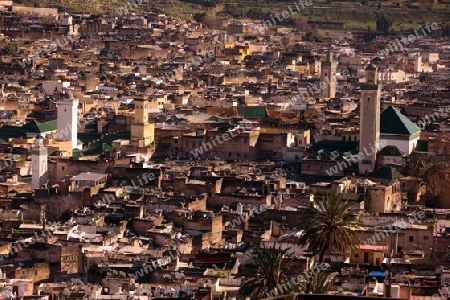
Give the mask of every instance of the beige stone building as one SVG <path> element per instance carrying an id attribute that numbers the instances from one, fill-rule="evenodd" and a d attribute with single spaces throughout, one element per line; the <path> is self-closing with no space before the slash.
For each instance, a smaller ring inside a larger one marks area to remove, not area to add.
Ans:
<path id="1" fill-rule="evenodd" d="M 147 97 L 137 97 L 134 99 L 135 103 L 135 114 L 134 121 L 131 125 L 131 137 L 132 145 L 140 147 L 144 147 L 150 145 L 154 140 L 154 136 L 155 126 L 153 121 L 149 119 L 149 113 L 150 103 Z"/>
<path id="2" fill-rule="evenodd" d="M 402 200 L 401 185 L 399 181 L 395 181 L 391 183 L 384 185 L 378 184 L 368 187 L 365 199 L 365 207 L 367 212 L 371 213 L 392 212 L 396 211 L 400 211 L 402 207 Z"/>

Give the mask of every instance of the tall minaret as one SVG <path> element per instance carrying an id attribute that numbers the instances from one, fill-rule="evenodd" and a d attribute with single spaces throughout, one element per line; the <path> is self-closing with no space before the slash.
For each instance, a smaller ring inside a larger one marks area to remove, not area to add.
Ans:
<path id="1" fill-rule="evenodd" d="M 337 63 L 332 57 L 331 52 L 327 52 L 326 61 L 321 63 L 321 83 L 323 82 L 327 85 L 320 86 L 321 90 L 321 98 L 334 98 L 336 93 L 336 75 Z"/>
<path id="2" fill-rule="evenodd" d="M 32 148 L 32 192 L 36 189 L 41 188 L 43 184 L 47 182 L 48 172 L 47 158 L 48 158 L 47 148 L 44 146 L 42 137 L 37 137 Z"/>
<path id="3" fill-rule="evenodd" d="M 149 110 L 149 102 L 148 98 L 142 96 L 138 96 L 134 98 L 135 108 L 135 112 L 134 121 L 131 125 L 131 142 L 137 146 L 144 147 L 150 145 L 154 140 L 154 122 L 149 120 L 148 116 Z"/>
<path id="4" fill-rule="evenodd" d="M 79 100 L 75 98 L 74 99 L 72 94 L 69 94 L 69 96 L 57 101 L 57 140 L 72 141 L 72 149 L 77 148 L 77 138 L 78 124 L 77 120 L 78 116 L 78 110 Z"/>
<path id="5" fill-rule="evenodd" d="M 364 158 L 359 161 L 359 173 L 364 174 L 375 171 L 376 153 L 379 149 L 380 125 L 380 118 L 381 84 L 378 84 L 378 80 L 377 67 L 370 65 L 365 69 L 366 79 L 366 83 L 361 86 L 360 109 L 360 125 L 359 148 L 359 152 L 363 154 Z"/>

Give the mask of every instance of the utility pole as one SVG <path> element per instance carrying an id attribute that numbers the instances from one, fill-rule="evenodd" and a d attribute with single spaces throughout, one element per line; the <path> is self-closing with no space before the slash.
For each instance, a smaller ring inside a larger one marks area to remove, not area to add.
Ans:
<path id="1" fill-rule="evenodd" d="M 391 268 L 392 256 L 392 250 L 391 245 L 392 235 L 389 235 L 388 238 L 389 238 L 388 249 L 388 283 L 386 284 L 385 285 L 384 295 L 387 297 L 391 297 L 391 278 L 392 272 Z"/>

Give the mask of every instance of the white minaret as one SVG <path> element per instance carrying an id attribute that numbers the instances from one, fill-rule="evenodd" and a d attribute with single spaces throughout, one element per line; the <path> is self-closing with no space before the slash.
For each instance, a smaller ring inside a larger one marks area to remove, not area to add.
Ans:
<path id="1" fill-rule="evenodd" d="M 414 59 L 414 72 L 419 73 L 423 72 L 422 71 L 422 57 L 420 53 L 418 53 L 416 57 Z"/>
<path id="2" fill-rule="evenodd" d="M 32 191 L 43 186 L 43 184 L 47 182 L 48 172 L 48 167 L 47 162 L 48 154 L 47 149 L 48 148 L 44 147 L 43 140 L 41 137 L 37 137 L 32 148 Z"/>
<path id="3" fill-rule="evenodd" d="M 77 120 L 78 114 L 78 107 L 79 101 L 78 99 L 74 99 L 71 93 L 68 98 L 63 98 L 57 102 L 57 140 L 70 141 L 72 142 L 72 149 L 77 148 L 77 136 L 78 124 Z"/>
<path id="4" fill-rule="evenodd" d="M 380 125 L 381 86 L 378 81 L 377 67 L 370 65 L 365 69 L 366 79 L 366 83 L 361 86 L 360 107 L 360 120 L 359 153 L 363 154 L 364 158 L 358 162 L 359 166 L 358 167 L 360 174 L 365 174 L 369 172 L 373 172 L 375 170 L 376 154 L 379 149 Z"/>

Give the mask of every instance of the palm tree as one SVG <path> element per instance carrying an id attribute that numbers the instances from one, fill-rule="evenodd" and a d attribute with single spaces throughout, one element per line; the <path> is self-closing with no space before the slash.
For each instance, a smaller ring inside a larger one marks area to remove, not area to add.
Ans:
<path id="1" fill-rule="evenodd" d="M 333 273 L 329 274 L 322 272 L 317 272 L 307 281 L 300 283 L 300 289 L 302 293 L 309 294 L 326 294 L 333 288 L 334 282 L 334 278 L 337 273 Z"/>
<path id="2" fill-rule="evenodd" d="M 301 223 L 299 227 L 304 232 L 300 240 L 300 244 L 308 247 L 311 252 L 319 251 L 319 263 L 322 263 L 326 255 L 332 252 L 338 252 L 342 254 L 357 250 L 360 240 L 352 228 L 359 225 L 355 215 L 349 212 L 349 208 L 354 204 L 343 199 L 341 194 L 327 194 L 323 199 L 317 200 L 312 212 Z"/>
<path id="3" fill-rule="evenodd" d="M 280 249 L 274 245 L 270 247 L 259 248 L 253 256 L 254 263 L 257 269 L 251 268 L 243 272 L 244 273 L 239 276 L 244 278 L 244 282 L 239 291 L 239 295 L 246 299 L 257 300 L 262 299 L 267 297 L 267 293 L 274 290 L 277 286 L 277 285 L 286 283 L 290 279 L 288 275 L 292 275 L 294 270 L 292 268 L 293 259 L 288 253 L 289 249 Z"/>

